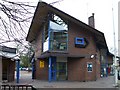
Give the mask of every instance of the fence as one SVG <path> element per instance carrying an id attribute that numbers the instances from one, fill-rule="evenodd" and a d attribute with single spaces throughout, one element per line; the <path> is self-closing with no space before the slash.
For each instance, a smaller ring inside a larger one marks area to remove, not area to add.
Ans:
<path id="1" fill-rule="evenodd" d="M 1 85 L 1 88 L 0 89 L 3 90 L 38 90 L 36 89 L 31 85 Z"/>

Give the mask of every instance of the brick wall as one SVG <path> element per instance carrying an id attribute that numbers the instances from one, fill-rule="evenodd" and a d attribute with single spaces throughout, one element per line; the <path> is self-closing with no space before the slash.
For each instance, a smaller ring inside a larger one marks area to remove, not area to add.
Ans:
<path id="1" fill-rule="evenodd" d="M 101 75 L 100 61 L 100 51 L 101 50 L 97 49 L 96 58 L 96 73 L 97 79 L 101 77 L 100 75 Z"/>
<path id="2" fill-rule="evenodd" d="M 40 60 L 37 60 L 35 63 L 35 71 L 36 69 L 35 74 L 35 78 L 37 79 L 44 80 L 48 80 L 48 60 L 46 59 L 41 59 L 44 60 L 44 66 L 45 64 L 44 68 L 40 68 Z"/>
<path id="3" fill-rule="evenodd" d="M 97 63 L 96 63 L 95 59 L 83 58 L 78 59 L 76 58 L 69 58 L 68 61 L 68 80 L 70 80 L 75 81 L 73 80 L 78 81 L 89 81 L 96 80 L 98 77 L 95 75 L 99 73 L 97 72 L 96 71 L 96 67 Z M 87 69 L 87 63 L 89 62 L 93 64 L 93 71 L 92 72 L 88 72 Z"/>
<path id="4" fill-rule="evenodd" d="M 68 50 L 70 54 L 80 55 L 81 54 L 92 54 L 96 53 L 96 46 L 93 35 L 91 32 L 85 31 L 87 30 L 75 24 L 71 23 L 68 24 L 70 24 L 69 27 L 68 35 L 69 39 L 67 40 L 69 40 L 68 45 Z M 75 40 L 74 42 L 75 37 L 86 38 L 87 39 L 89 43 L 87 47 L 85 48 L 76 48 L 75 46 L 75 42 L 74 44 Z"/>
<path id="5" fill-rule="evenodd" d="M 34 46 L 35 52 L 35 57 L 39 57 L 41 55 L 42 49 L 42 31 L 41 29 L 37 36 L 35 42 L 33 46 Z"/>
<path id="6" fill-rule="evenodd" d="M 68 64 L 67 62 L 68 66 L 67 68 L 68 72 L 68 80 L 73 81 L 88 81 L 97 80 L 95 79 L 100 78 L 96 76 L 98 75 L 100 76 L 100 73 L 95 70 L 98 70 L 98 67 L 100 67 L 99 64 L 98 65 L 96 61 L 95 63 L 95 59 L 81 58 L 77 59 L 79 58 L 68 58 Z M 48 60 L 44 60 L 45 62 L 45 67 L 41 69 L 40 70 L 39 61 L 41 60 L 37 60 L 36 63 L 36 71 L 35 75 L 36 79 L 44 80 L 48 80 Z M 88 72 L 87 69 L 87 62 L 92 62 L 93 64 L 93 70 L 92 72 Z"/>
<path id="7" fill-rule="evenodd" d="M 75 55 L 80 54 L 94 54 L 96 51 L 96 46 L 94 38 L 92 33 L 85 29 L 79 26 L 78 25 L 71 22 L 69 22 L 69 26 L 68 35 L 69 39 L 68 37 L 68 50 L 69 54 Z M 35 53 L 36 51 L 35 56 L 35 57 L 39 57 L 41 55 L 42 45 L 42 31 L 41 29 L 37 36 L 35 42 L 35 46 L 34 44 L 35 48 Z M 75 37 L 86 38 L 87 39 L 89 43 L 87 47 L 85 48 L 76 48 L 75 46 L 75 42 L 74 44 L 75 40 L 74 42 Z"/>
<path id="8" fill-rule="evenodd" d="M 14 81 L 15 75 L 15 61 L 13 61 L 9 60 L 9 71 L 8 80 L 9 82 Z"/>
<path id="9" fill-rule="evenodd" d="M 82 26 L 78 26 L 78 25 L 71 22 L 69 22 L 68 39 L 68 53 L 71 55 L 88 55 L 95 54 L 97 53 L 97 49 L 93 33 L 92 33 L 87 30 L 86 32 L 86 29 L 81 27 Z M 95 58 L 91 60 L 90 58 L 68 58 L 68 80 L 77 80 L 82 81 L 97 80 L 95 79 L 100 78 L 100 60 L 99 60 L 100 58 L 97 59 Z M 40 69 L 39 66 L 39 60 L 36 61 L 36 79 L 47 80 L 48 80 L 48 60 L 45 59 L 45 67 L 44 69 Z M 75 37 L 85 38 L 87 39 L 89 43 L 87 47 L 85 48 L 76 48 L 75 46 L 75 42 L 74 44 Z M 41 41 L 42 39 L 42 35 L 41 33 L 43 32 L 40 32 L 36 40 L 36 49 L 35 53 L 36 52 L 35 56 L 38 57 L 41 55 L 42 45 Z M 92 62 L 93 64 L 93 71 L 91 72 L 87 72 L 87 62 Z M 100 55 L 99 53 L 98 55 Z"/>
<path id="10" fill-rule="evenodd" d="M 9 82 L 14 81 L 15 75 L 15 61 L 11 61 L 10 59 L 3 59 L 2 62 L 2 66 L 3 74 L 5 75 L 4 78 L 5 76 L 8 81 Z M 3 75 L 2 74 L 2 76 L 3 76 Z"/>
<path id="11" fill-rule="evenodd" d="M 99 79 L 101 76 L 100 77 L 101 73 L 100 64 L 100 60 L 96 60 L 96 76 L 97 78 L 95 79 Z"/>
<path id="12" fill-rule="evenodd" d="M 68 58 L 68 80 L 72 80 L 85 81 L 85 77 L 83 76 L 85 76 L 85 72 L 84 67 L 85 64 L 83 60 L 81 62 L 80 59 L 72 58 Z"/>
<path id="13" fill-rule="evenodd" d="M 94 38 L 92 33 L 81 27 L 73 23 L 69 23 L 70 25 L 68 34 L 69 38 L 68 46 L 69 48 L 68 47 L 69 54 L 74 55 L 87 55 L 96 54 L 99 56 L 97 57 L 99 57 L 100 53 L 97 54 L 97 48 L 96 45 Z M 98 58 L 96 59 L 96 58 L 92 60 L 89 58 L 83 58 L 77 59 L 73 58 L 69 58 L 68 63 L 68 80 L 77 80 L 82 81 L 97 80 L 95 79 L 100 78 L 100 58 Z M 74 43 L 75 41 L 74 42 L 75 37 L 85 38 L 87 39 L 89 43 L 87 47 L 85 48 L 76 48 Z M 93 71 L 91 72 L 87 72 L 87 62 L 92 62 L 93 64 Z"/>

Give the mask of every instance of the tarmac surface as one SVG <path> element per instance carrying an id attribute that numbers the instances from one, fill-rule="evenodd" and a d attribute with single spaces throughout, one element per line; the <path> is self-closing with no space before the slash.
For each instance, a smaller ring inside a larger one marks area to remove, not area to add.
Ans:
<path id="1" fill-rule="evenodd" d="M 93 81 L 84 82 L 74 81 L 57 81 L 51 82 L 39 80 L 32 80 L 31 76 L 32 76 L 31 72 L 23 71 L 20 72 L 20 77 L 19 84 L 26 85 L 32 85 L 37 88 L 116 88 L 112 85 L 114 85 L 114 76 L 110 76 L 98 79 L 99 80 Z M 17 84 L 15 80 L 14 82 L 8 83 L 2 83 L 5 84 Z"/>

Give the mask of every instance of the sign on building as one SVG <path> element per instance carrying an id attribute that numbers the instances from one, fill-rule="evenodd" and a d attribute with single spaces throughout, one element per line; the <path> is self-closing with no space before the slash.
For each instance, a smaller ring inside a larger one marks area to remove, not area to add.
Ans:
<path id="1" fill-rule="evenodd" d="M 44 68 L 44 61 L 42 60 L 40 60 L 40 68 Z"/>

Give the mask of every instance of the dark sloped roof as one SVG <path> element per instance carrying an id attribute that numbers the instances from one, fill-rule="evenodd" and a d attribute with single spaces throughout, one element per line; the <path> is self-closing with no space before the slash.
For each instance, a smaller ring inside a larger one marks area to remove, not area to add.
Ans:
<path id="1" fill-rule="evenodd" d="M 26 40 L 30 42 L 34 41 L 37 36 L 38 33 L 40 29 L 40 27 L 42 24 L 46 19 L 48 12 L 51 11 L 62 17 L 63 17 L 67 20 L 73 22 L 78 25 L 84 28 L 94 34 L 94 37 L 95 35 L 97 45 L 103 48 L 103 47 L 108 49 L 104 35 L 105 34 L 92 27 L 73 17 L 66 13 L 48 4 L 44 2 L 38 2 L 38 4 L 35 12 L 34 15 L 31 25 L 29 29 L 29 30 Z"/>

